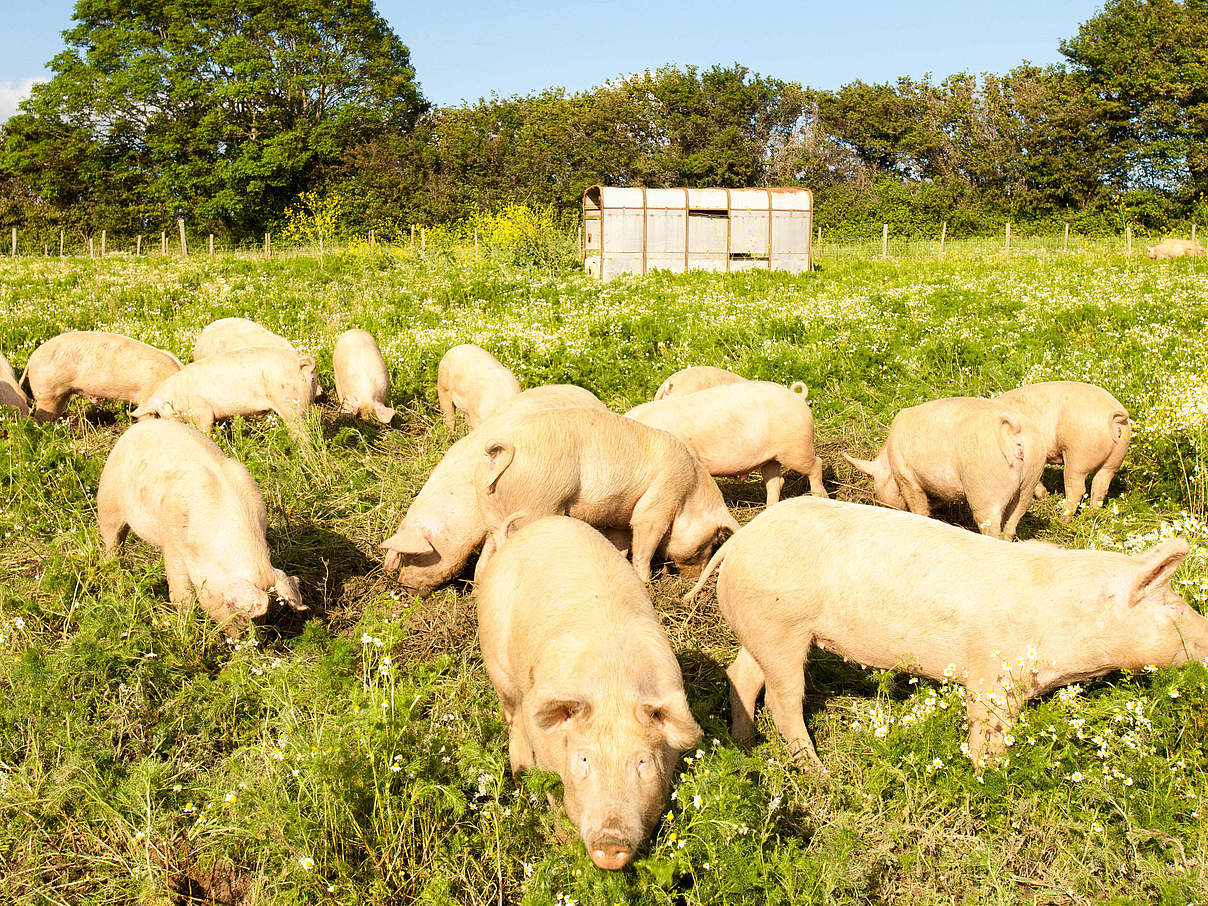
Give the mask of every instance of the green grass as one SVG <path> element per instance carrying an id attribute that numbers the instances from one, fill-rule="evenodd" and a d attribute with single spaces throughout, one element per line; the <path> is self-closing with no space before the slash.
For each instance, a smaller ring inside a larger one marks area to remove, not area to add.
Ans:
<path id="1" fill-rule="evenodd" d="M 1175 584 L 1200 611 L 1208 610 L 1208 555 L 1204 447 L 1208 423 L 1208 264 L 1029 252 L 902 261 L 828 260 L 817 274 L 661 275 L 600 285 L 580 275 L 510 267 L 458 253 L 396 254 L 387 250 L 263 261 L 227 258 L 0 261 L 0 349 L 19 371 L 36 344 L 69 327 L 117 330 L 188 357 L 196 331 L 218 316 L 253 316 L 318 357 L 328 403 L 297 438 L 274 420 L 238 419 L 216 428 L 216 441 L 250 468 L 268 504 L 275 564 L 300 576 L 312 619 L 266 627 L 234 645 L 199 613 L 170 606 L 159 552 L 133 538 L 113 559 L 102 553 L 94 497 L 105 455 L 129 420 L 125 407 L 75 400 L 65 421 L 45 428 L 0 418 L 0 901 L 19 903 L 545 903 L 1207 903 L 1208 669 L 1116 675 L 1030 705 L 1005 763 L 979 776 L 961 755 L 963 706 L 955 689 L 817 656 L 808 667 L 808 720 L 828 775 L 798 770 L 765 717 L 754 749 L 730 742 L 724 669 L 737 647 L 707 594 L 692 606 L 677 601 L 688 582 L 664 573 L 651 586 L 706 739 L 685 761 L 669 813 L 633 868 L 612 875 L 596 870 L 546 799 L 554 778 L 508 776 L 505 730 L 476 646 L 473 607 L 465 583 L 414 600 L 381 573 L 378 549 L 450 442 L 435 406 L 435 366 L 447 346 L 470 340 L 493 350 L 525 383 L 580 382 L 619 411 L 649 398 L 668 372 L 689 364 L 719 364 L 756 378 L 808 382 L 828 485 L 839 498 L 871 502 L 867 481 L 841 463 L 840 451 L 871 455 L 898 408 L 942 395 L 989 394 L 1040 379 L 1088 379 L 1112 389 L 1136 419 L 1133 447 L 1104 510 L 1059 523 L 1059 497 L 1033 506 L 1020 533 L 1069 546 L 1134 550 L 1176 531 L 1194 548 Z M 375 333 L 393 372 L 390 403 L 404 413 L 391 429 L 336 416 L 329 355 L 335 336 L 354 325 Z M 763 488 L 755 482 L 720 482 L 743 522 L 759 511 Z"/>

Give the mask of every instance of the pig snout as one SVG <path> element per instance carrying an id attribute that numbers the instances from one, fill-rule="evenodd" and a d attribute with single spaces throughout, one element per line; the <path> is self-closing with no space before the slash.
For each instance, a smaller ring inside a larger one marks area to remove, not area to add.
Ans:
<path id="1" fill-rule="evenodd" d="M 632 860 L 634 849 L 632 844 L 622 838 L 617 832 L 606 831 L 592 841 L 585 841 L 591 859 L 597 867 L 607 870 L 618 870 L 623 868 Z"/>

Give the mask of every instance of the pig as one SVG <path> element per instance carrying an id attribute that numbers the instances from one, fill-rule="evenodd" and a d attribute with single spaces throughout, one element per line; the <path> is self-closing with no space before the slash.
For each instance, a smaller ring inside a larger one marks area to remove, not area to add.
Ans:
<path id="1" fill-rule="evenodd" d="M 1165 238 L 1155 246 L 1146 246 L 1146 256 L 1152 259 L 1160 260 L 1176 258 L 1186 255 L 1198 256 L 1204 254 L 1204 248 L 1197 242 L 1173 238 Z"/>
<path id="2" fill-rule="evenodd" d="M 476 428 L 522 391 L 516 376 L 487 351 L 473 344 L 462 344 L 449 349 L 441 359 L 438 368 L 438 400 L 446 426 L 451 432 L 455 424 L 455 409 L 462 410 L 471 429 Z"/>
<path id="3" fill-rule="evenodd" d="M 142 405 L 162 382 L 183 368 L 175 355 L 121 335 L 99 331 L 70 331 L 56 336 L 38 346 L 29 357 L 24 373 L 33 397 L 35 420 L 42 424 L 55 420 L 63 413 L 71 396 L 76 393 L 92 399 L 111 399 Z"/>
<path id="4" fill-rule="evenodd" d="M 712 476 L 740 476 L 759 468 L 765 483 L 768 507 L 779 501 L 783 485 L 782 466 L 808 476 L 813 495 L 827 497 L 822 478 L 822 460 L 814 452 L 814 419 L 803 395 L 776 383 L 743 380 L 639 405 L 625 415 L 651 427 L 668 431 L 684 442 Z"/>
<path id="5" fill-rule="evenodd" d="M 682 570 L 703 564 L 719 539 L 739 526 L 726 507 L 717 485 L 687 447 L 672 435 L 610 412 L 571 409 L 526 415 L 509 424 L 499 424 L 484 435 L 475 481 L 481 513 L 491 536 L 479 560 L 488 561 L 502 540 L 498 532 L 511 516 L 518 518 L 518 528 L 544 515 L 569 515 L 601 528 L 630 528 L 632 563 L 641 580 L 650 580 L 652 560 L 660 549 Z"/>
<path id="6" fill-rule="evenodd" d="M 98 524 L 106 551 L 114 551 L 130 530 L 162 551 L 171 602 L 180 604 L 188 601 L 194 590 L 204 610 L 232 637 L 249 621 L 266 616 L 270 608 L 270 591 L 296 612 L 306 612 L 296 579 L 273 567 L 265 539 L 266 515 L 264 502 L 256 483 L 241 462 L 223 455 L 215 443 L 192 427 L 169 421 L 150 421 L 133 425 L 122 434 L 108 456 L 100 478 L 97 497 Z"/>
<path id="7" fill-rule="evenodd" d="M 21 387 L 18 379 L 7 358 L 0 354 L 0 412 L 5 408 L 10 408 L 20 417 L 27 417 L 29 413 L 28 401 Z"/>
<path id="8" fill-rule="evenodd" d="M 774 723 L 800 760 L 822 766 L 802 719 L 803 667 L 812 644 L 863 665 L 900 670 L 939 681 L 954 680 L 966 687 L 969 755 L 977 766 L 1003 751 L 1005 734 L 1027 700 L 1065 684 L 1097 677 L 1116 669 L 1140 669 L 1149 664 L 1185 664 L 1208 657 L 1208 623 L 1170 587 L 1170 579 L 1190 548 L 1180 537 L 1135 555 L 1093 550 L 1068 550 L 1038 541 L 1010 545 L 910 514 L 830 500 L 794 497 L 760 513 L 715 554 L 688 598 L 694 596 L 720 561 L 717 595 L 720 610 L 743 646 L 728 671 L 734 739 L 746 742 L 752 736 L 755 699 L 763 685 Z"/>
<path id="9" fill-rule="evenodd" d="M 216 419 L 273 411 L 291 425 L 296 425 L 314 399 L 315 358 L 274 347 L 248 347 L 208 356 L 181 369 L 160 384 L 150 398 L 132 413 L 137 420 L 155 416 L 189 421 L 208 433 Z"/>
<path id="10" fill-rule="evenodd" d="M 1042 476 L 1047 448 L 1027 419 L 1023 419 L 1010 407 L 995 401 L 969 397 L 956 397 L 936 400 L 901 410 L 892 422 L 886 440 L 874 461 L 862 460 L 843 454 L 848 463 L 872 477 L 877 499 L 885 505 L 926 516 L 930 514 L 929 496 L 948 501 L 966 499 L 982 534 L 1011 540 Z"/>
<path id="11" fill-rule="evenodd" d="M 384 358 L 373 336 L 364 330 L 354 329 L 344 333 L 338 338 L 333 351 L 333 364 L 337 394 L 342 404 L 342 414 L 354 414 L 366 419 L 371 414 L 384 424 L 389 424 L 397 412 L 384 404 L 389 385 L 389 375 Z"/>
<path id="12" fill-rule="evenodd" d="M 1073 517 L 1085 490 L 1087 478 L 1093 474 L 1089 504 L 1090 509 L 1101 507 L 1113 477 L 1122 464 L 1129 445 L 1132 427 L 1128 411 L 1111 393 L 1096 385 L 1080 382 L 1056 381 L 1027 385 L 997 396 L 997 401 L 1010 405 L 1029 421 L 1045 445 L 1047 463 L 1064 465 L 1065 502 L 1061 519 L 1067 522 Z M 1042 499 L 1048 494 L 1041 483 L 1036 484 L 1036 495 Z"/>
<path id="13" fill-rule="evenodd" d="M 657 401 L 669 397 L 685 395 L 701 390 L 722 385 L 742 382 L 747 379 L 725 369 L 712 366 L 691 366 L 676 372 L 666 379 L 657 390 L 653 400 Z"/>
<path id="14" fill-rule="evenodd" d="M 242 349 L 267 347 L 290 352 L 299 358 L 301 362 L 314 361 L 313 357 L 300 354 L 291 342 L 254 321 L 239 317 L 231 317 L 214 321 L 201 331 L 195 343 L 193 361 L 197 362 L 215 355 Z M 323 391 L 312 368 L 312 399 L 322 398 Z"/>
<path id="15" fill-rule="evenodd" d="M 667 806 L 670 784 L 680 754 L 700 741 L 703 733 L 689 710 L 679 665 L 643 585 L 623 557 L 595 529 L 570 517 L 546 516 L 513 533 L 484 570 L 475 588 L 480 643 L 485 667 L 498 695 L 509 734 L 510 765 L 514 775 L 530 767 L 555 772 L 563 779 L 565 813 L 576 826 L 592 860 L 601 869 L 618 870 L 628 864 Z"/>
<path id="16" fill-rule="evenodd" d="M 194 345 L 193 359 L 195 362 L 216 354 L 249 347 L 273 347 L 287 350 L 297 355 L 297 350 L 289 341 L 252 320 L 239 317 L 230 317 L 217 320 L 208 325 L 200 332 Z"/>
<path id="17" fill-rule="evenodd" d="M 385 551 L 384 566 L 387 571 L 398 571 L 398 579 L 402 587 L 422 597 L 459 575 L 472 555 L 483 546 L 488 533 L 478 504 L 474 483 L 475 470 L 482 453 L 484 436 L 505 420 L 548 409 L 582 407 L 603 410 L 604 406 L 590 391 L 571 385 L 552 385 L 532 388 L 516 396 L 503 410 L 451 446 L 412 502 L 397 530 L 379 546 Z"/>

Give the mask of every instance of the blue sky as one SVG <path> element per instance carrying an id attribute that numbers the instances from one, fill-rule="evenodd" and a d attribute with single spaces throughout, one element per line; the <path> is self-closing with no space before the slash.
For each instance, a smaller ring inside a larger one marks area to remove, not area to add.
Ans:
<path id="1" fill-rule="evenodd" d="M 849 3 L 770 0 L 749 4 L 711 0 L 662 3 L 637 0 L 574 0 L 564 3 L 535 0 L 508 3 L 471 0 L 420 3 L 378 0 L 378 8 L 408 46 L 425 96 L 439 104 L 526 93 L 554 85 L 583 90 L 616 76 L 672 63 L 705 66 L 738 62 L 757 72 L 822 88 L 835 88 L 852 80 L 881 81 L 929 72 L 938 78 L 957 71 L 1002 72 L 1025 60 L 1042 65 L 1060 60 L 1058 44 L 1103 7 L 1101 0 L 995 0 L 932 0 L 922 3 L 880 0 Z M 0 44 L 0 122 L 7 117 L 32 80 L 46 76 L 44 65 L 62 46 L 60 32 L 69 26 L 75 0 L 4 0 Z"/>

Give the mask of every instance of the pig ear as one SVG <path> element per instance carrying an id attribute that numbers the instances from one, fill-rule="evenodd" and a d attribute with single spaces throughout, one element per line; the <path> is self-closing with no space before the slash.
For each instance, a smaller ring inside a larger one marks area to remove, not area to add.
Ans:
<path id="1" fill-rule="evenodd" d="M 436 548 L 424 530 L 418 526 L 405 524 L 392 536 L 381 543 L 379 548 L 403 554 L 418 555 L 434 552 Z"/>
<path id="2" fill-rule="evenodd" d="M 1024 447 L 1021 427 L 1018 419 L 1014 414 L 1005 413 L 999 416 L 998 432 L 1000 449 L 1007 463 L 1011 465 L 1024 459 Z"/>
<path id="3" fill-rule="evenodd" d="M 489 442 L 483 450 L 488 461 L 485 485 L 487 493 L 493 493 L 497 482 L 514 458 L 516 448 L 510 443 L 505 441 Z"/>
<path id="4" fill-rule="evenodd" d="M 317 367 L 316 359 L 310 355 L 301 355 L 299 358 L 299 366 L 302 374 L 313 375 Z"/>
<path id="5" fill-rule="evenodd" d="M 872 461 L 855 458 L 844 453 L 843 458 L 851 465 L 858 470 L 871 477 L 875 477 L 877 473 L 876 463 Z"/>
<path id="6" fill-rule="evenodd" d="M 565 696 L 555 696 L 542 700 L 536 707 L 534 713 L 535 722 L 540 729 L 547 730 L 566 729 L 570 724 L 584 721 L 591 714 L 591 705 L 584 699 Z"/>
<path id="7" fill-rule="evenodd" d="M 1189 553 L 1189 544 L 1184 538 L 1172 538 L 1133 558 L 1140 569 L 1126 578 L 1128 585 L 1127 602 L 1131 607 L 1139 604 L 1168 582 L 1182 561 Z"/>
<path id="8" fill-rule="evenodd" d="M 644 701 L 638 704 L 638 717 L 640 722 L 652 726 L 663 735 L 668 746 L 678 751 L 686 750 L 699 741 L 703 734 L 701 729 L 692 716 L 686 698 L 682 692 L 660 701 Z"/>

